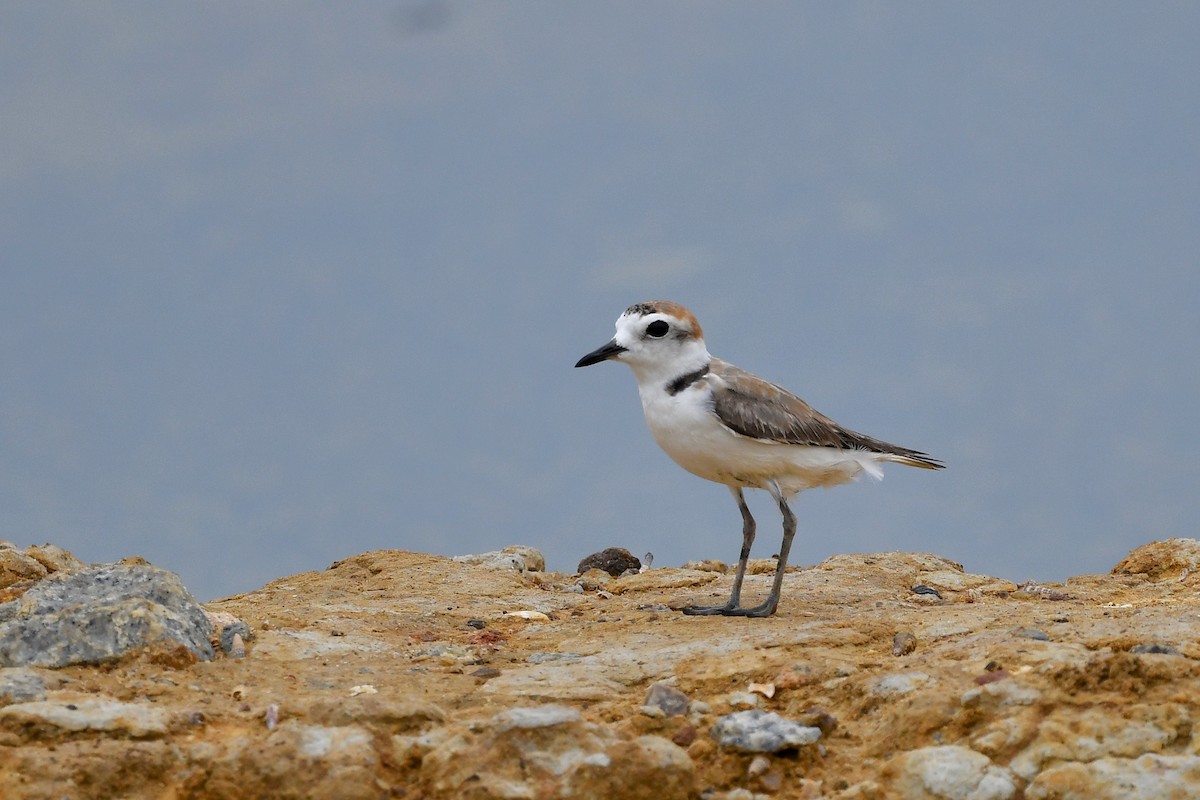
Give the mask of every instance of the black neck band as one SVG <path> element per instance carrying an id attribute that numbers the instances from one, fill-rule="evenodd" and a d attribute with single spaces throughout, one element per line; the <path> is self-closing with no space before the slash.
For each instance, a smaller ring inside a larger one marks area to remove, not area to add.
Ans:
<path id="1" fill-rule="evenodd" d="M 709 373 L 709 366 L 705 365 L 701 369 L 688 373 L 677 378 L 670 382 L 666 387 L 669 394 L 673 396 L 687 388 L 705 376 Z"/>

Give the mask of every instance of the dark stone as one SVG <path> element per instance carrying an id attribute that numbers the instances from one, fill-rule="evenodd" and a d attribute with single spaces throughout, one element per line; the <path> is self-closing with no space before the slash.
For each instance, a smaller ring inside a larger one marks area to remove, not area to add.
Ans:
<path id="1" fill-rule="evenodd" d="M 582 574 L 590 569 L 599 569 L 615 577 L 619 576 L 627 570 L 641 570 L 641 561 L 624 548 L 611 547 L 597 553 L 593 553 L 580 561 L 577 570 L 577 574 Z"/>

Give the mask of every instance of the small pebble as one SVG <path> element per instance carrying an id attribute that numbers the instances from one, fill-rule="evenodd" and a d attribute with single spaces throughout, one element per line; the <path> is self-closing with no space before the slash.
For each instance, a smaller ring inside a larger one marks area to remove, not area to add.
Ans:
<path id="1" fill-rule="evenodd" d="M 645 700 L 645 705 L 655 707 L 661 710 L 665 716 L 681 716 L 687 713 L 690 701 L 687 695 L 665 682 L 659 681 L 649 687 Z"/>
<path id="2" fill-rule="evenodd" d="M 219 641 L 222 650 L 227 654 L 233 656 L 232 649 L 234 645 L 234 636 L 240 636 L 244 647 L 244 643 L 254 638 L 252 631 L 244 621 L 235 618 L 233 621 L 224 625 L 221 630 Z"/>
<path id="3" fill-rule="evenodd" d="M 228 650 L 228 655 L 232 658 L 238 659 L 246 657 L 246 648 L 243 640 L 241 634 L 234 634 L 232 638 L 231 644 Z"/>
<path id="4" fill-rule="evenodd" d="M 681 728 L 671 737 L 671 741 L 677 745 L 685 748 L 691 745 L 695 741 L 697 734 L 697 730 L 694 725 L 688 724 Z"/>
<path id="5" fill-rule="evenodd" d="M 918 585 L 911 588 L 911 591 L 916 594 L 923 595 L 931 595 L 936 597 L 942 600 L 942 596 L 937 589 L 926 585 Z"/>
<path id="6" fill-rule="evenodd" d="M 1159 654 L 1179 656 L 1183 655 L 1179 650 L 1169 645 L 1161 643 L 1145 643 L 1134 645 L 1129 652 L 1140 654 Z"/>
<path id="7" fill-rule="evenodd" d="M 797 722 L 806 726 L 818 728 L 825 737 L 829 735 L 838 727 L 838 720 L 826 708 L 819 706 L 813 706 L 806 710 L 797 718 Z"/>
<path id="8" fill-rule="evenodd" d="M 760 785 L 770 793 L 778 792 L 782 788 L 783 782 L 783 775 L 777 770 L 771 770 L 760 776 L 758 780 Z M 818 744 L 818 750 L 823 750 L 823 745 Z M 824 756 L 823 751 L 820 755 Z"/>
<path id="9" fill-rule="evenodd" d="M 774 683 L 764 683 L 766 684 L 750 682 L 747 691 L 750 693 L 758 693 L 769 699 L 774 697 L 776 690 Z"/>
<path id="10" fill-rule="evenodd" d="M 800 666 L 786 669 L 778 674 L 773 681 L 777 689 L 784 690 L 793 689 L 812 682 L 811 668 L 801 664 Z"/>
<path id="11" fill-rule="evenodd" d="M 476 629 L 482 629 L 486 627 L 486 622 L 481 619 L 471 619 L 466 622 L 466 626 Z"/>
<path id="12" fill-rule="evenodd" d="M 974 682 L 979 685 L 983 685 L 1008 678 L 1010 675 L 1007 670 L 998 669 L 996 670 L 987 672 L 974 678 Z"/>
<path id="13" fill-rule="evenodd" d="M 912 633 L 906 632 L 898 632 L 893 636 L 892 653 L 895 656 L 902 656 L 913 652 L 916 648 L 917 642 L 916 638 Z"/>
<path id="14" fill-rule="evenodd" d="M 1012 631 L 1013 635 L 1022 638 L 1027 638 L 1040 641 L 1050 641 L 1049 635 L 1042 631 L 1036 629 L 1024 628 L 1017 628 Z"/>

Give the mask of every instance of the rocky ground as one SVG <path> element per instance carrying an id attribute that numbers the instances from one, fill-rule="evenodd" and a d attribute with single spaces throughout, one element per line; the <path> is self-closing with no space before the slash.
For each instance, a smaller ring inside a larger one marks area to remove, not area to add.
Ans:
<path id="1" fill-rule="evenodd" d="M 929 554 L 844 555 L 788 574 L 780 613 L 766 620 L 684 616 L 673 608 L 724 601 L 732 577 L 713 562 L 690 569 L 656 568 L 614 579 L 596 570 L 581 577 L 537 571 L 537 554 L 526 549 L 469 563 L 399 550 L 366 553 L 205 606 L 217 627 L 212 661 L 204 644 L 163 642 L 91 665 L 37 666 L 35 588 L 83 568 L 58 548 L 0 549 L 0 681 L 0 796 L 7 798 L 690 798 L 1030 798 L 1191 798 L 1200 796 L 1200 643 L 1198 639 L 1200 542 L 1176 539 L 1140 547 L 1108 575 L 1080 576 L 1060 585 L 1024 585 L 964 572 L 957 564 Z M 772 563 L 759 561 L 743 595 L 751 600 L 766 593 Z M 94 616 L 63 623 L 85 633 L 103 624 Z M 194 618 L 177 608 L 162 633 Z M 135 628 L 147 605 L 128 613 Z"/>

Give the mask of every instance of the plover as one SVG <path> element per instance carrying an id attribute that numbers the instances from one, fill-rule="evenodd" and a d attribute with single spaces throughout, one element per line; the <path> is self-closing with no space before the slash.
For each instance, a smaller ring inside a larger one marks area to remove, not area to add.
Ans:
<path id="1" fill-rule="evenodd" d="M 657 443 L 677 464 L 695 475 L 728 486 L 737 503 L 743 520 L 743 541 L 730 599 L 722 606 L 690 606 L 682 609 L 685 614 L 766 617 L 775 613 L 797 520 L 789 507 L 790 498 L 807 488 L 836 486 L 865 473 L 882 479 L 881 461 L 938 470 L 945 465 L 925 453 L 884 442 L 845 428 L 788 391 L 708 354 L 700 324 L 688 309 L 671 301 L 653 301 L 632 305 L 617 319 L 614 339 L 578 360 L 577 369 L 611 359 L 629 364 L 636 378 L 647 424 Z M 747 488 L 766 489 L 775 500 L 783 517 L 783 537 L 771 592 L 762 605 L 741 607 L 740 594 L 756 526 L 742 492 Z"/>

